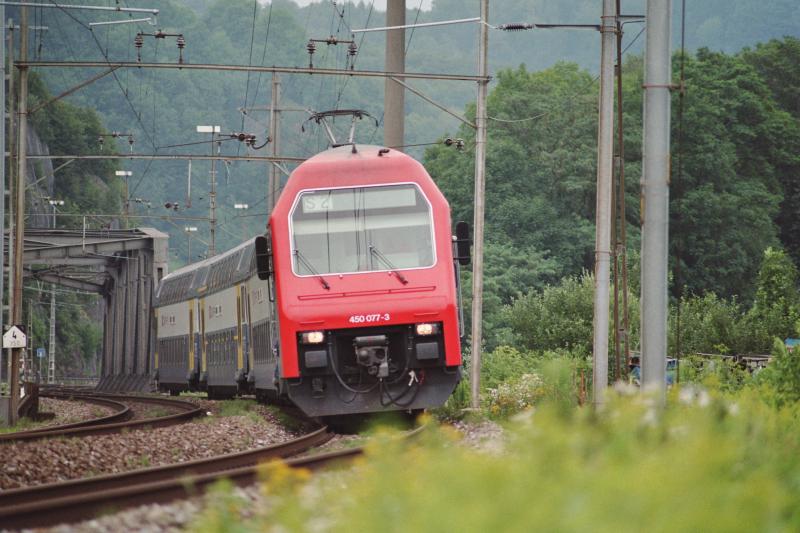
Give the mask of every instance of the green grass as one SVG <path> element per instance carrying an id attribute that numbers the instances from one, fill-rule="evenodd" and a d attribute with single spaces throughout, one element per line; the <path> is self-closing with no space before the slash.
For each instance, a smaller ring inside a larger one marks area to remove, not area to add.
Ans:
<path id="1" fill-rule="evenodd" d="M 159 418 L 171 415 L 174 411 L 165 407 L 159 406 L 148 406 L 143 416 L 146 418 Z"/>
<path id="2" fill-rule="evenodd" d="M 29 430 L 33 429 L 42 425 L 43 424 L 38 424 L 33 420 L 27 417 L 23 417 L 18 420 L 16 425 L 12 426 L 0 426 L 0 434 L 4 434 L 23 431 Z"/>
<path id="3" fill-rule="evenodd" d="M 247 417 L 256 422 L 262 421 L 261 417 L 256 410 L 258 404 L 254 400 L 246 399 L 232 399 L 232 400 L 219 401 L 219 411 L 218 416 L 226 417 L 241 416 Z"/>
<path id="4" fill-rule="evenodd" d="M 262 489 L 270 496 L 268 508 L 245 520 L 235 501 L 212 497 L 210 505 L 197 522 L 206 531 L 309 531 L 321 528 L 326 531 L 600 531 L 798 531 L 800 527 L 800 409 L 797 405 L 778 409 L 770 406 L 751 390 L 732 396 L 699 394 L 694 396 L 685 389 L 681 400 L 675 390 L 663 411 L 642 397 L 612 398 L 605 411 L 544 405 L 509 422 L 507 450 L 501 456 L 454 445 L 455 435 L 446 428 L 430 430 L 418 441 L 399 443 L 382 434 L 368 444 L 368 457 L 352 469 L 306 481 L 304 475 L 281 467 L 269 467 Z"/>

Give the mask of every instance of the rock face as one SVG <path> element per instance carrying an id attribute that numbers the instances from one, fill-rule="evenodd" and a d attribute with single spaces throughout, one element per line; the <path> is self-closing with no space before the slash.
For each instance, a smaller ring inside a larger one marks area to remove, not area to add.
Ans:
<path id="1" fill-rule="evenodd" d="M 55 180 L 58 175 L 58 165 L 67 164 L 66 160 L 56 160 L 55 173 L 52 159 L 31 159 L 27 160 L 26 187 L 26 224 L 26 228 L 53 228 L 55 223 L 53 215 L 53 208 L 49 203 L 48 199 L 59 197 L 55 192 Z M 84 375 L 97 375 L 98 358 L 95 353 L 88 357 L 84 357 L 80 354 L 68 353 L 61 351 L 57 356 L 61 370 L 69 374 Z M 27 132 L 27 155 L 50 155 L 49 147 L 39 136 L 30 123 Z M 104 314 L 104 303 L 99 298 L 94 305 L 85 305 L 84 310 L 95 323 L 102 323 Z M 105 189 L 109 188 L 98 176 L 88 175 L 84 177 L 95 187 Z M 17 167 L 7 168 L 6 176 L 11 176 Z M 39 310 L 45 315 L 49 315 L 49 309 Z M 38 345 L 46 346 L 47 341 L 43 340 Z M 62 227 L 62 220 L 58 219 L 58 225 Z M 0 374 L 5 374 L 5 364 Z"/>
<path id="2" fill-rule="evenodd" d="M 31 227 L 45 228 L 53 226 L 52 208 L 48 202 L 48 198 L 53 196 L 54 175 L 52 161 L 45 159 L 28 159 L 26 181 L 28 185 L 26 201 L 30 215 L 26 223 Z M 28 155 L 49 155 L 49 148 L 39 137 L 33 128 L 29 127 L 27 131 Z"/>

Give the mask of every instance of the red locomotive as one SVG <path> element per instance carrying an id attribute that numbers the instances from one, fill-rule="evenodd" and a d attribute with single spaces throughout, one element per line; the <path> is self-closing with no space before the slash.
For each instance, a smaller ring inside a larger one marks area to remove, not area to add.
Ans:
<path id="1" fill-rule="evenodd" d="M 267 234 L 197 266 L 212 273 L 194 275 L 201 280 L 186 282 L 188 292 L 177 300 L 198 302 L 182 308 L 196 309 L 199 318 L 187 333 L 186 349 L 187 379 L 194 379 L 197 387 L 220 393 L 254 392 L 260 398 L 288 398 L 308 415 L 323 417 L 394 410 L 414 410 L 443 405 L 461 378 L 459 265 L 468 262 L 469 240 L 467 224 L 457 224 L 458 239 L 452 238 L 449 205 L 421 164 L 401 152 L 377 146 L 348 144 L 322 152 L 304 162 L 292 173 L 270 217 Z M 213 346 L 208 345 L 207 312 L 218 318 L 233 314 L 225 324 L 232 330 Z M 231 283 L 217 283 L 215 298 L 208 286 L 216 267 Z M 191 332 L 200 338 L 198 344 L 187 342 Z M 185 268 L 175 278 L 189 278 Z M 158 294 L 168 285 L 172 275 L 163 282 Z M 183 356 L 169 358 L 182 364 Z M 176 306 L 176 297 L 164 302 Z M 183 388 L 183 383 L 163 388 Z"/>

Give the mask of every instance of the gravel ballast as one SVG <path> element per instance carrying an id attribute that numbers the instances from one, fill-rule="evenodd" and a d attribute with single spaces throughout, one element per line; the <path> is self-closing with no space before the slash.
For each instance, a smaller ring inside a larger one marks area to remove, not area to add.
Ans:
<path id="1" fill-rule="evenodd" d="M 268 445 L 294 438 L 295 434 L 283 428 L 266 407 L 258 404 L 245 416 L 221 416 L 214 414 L 203 420 L 174 427 L 130 432 L 126 435 L 112 435 L 37 443 L 37 447 L 11 451 L 12 446 L 0 446 L 0 454 L 21 457 L 13 463 L 18 470 L 12 475 L 3 470 L 0 483 L 3 488 L 83 477 L 91 470 L 94 474 L 117 472 L 148 466 L 184 461 Z M 204 496 L 171 503 L 141 506 L 76 524 L 57 526 L 46 531 L 55 532 L 114 532 L 122 530 L 134 530 L 154 533 L 184 531 L 191 525 L 206 504 Z M 502 427 L 491 422 L 456 422 L 453 427 L 463 436 L 462 445 L 494 453 L 502 453 L 504 437 Z M 318 451 L 326 451 L 363 444 L 364 436 L 338 436 Z M 268 505 L 258 487 L 234 488 L 239 496 L 259 506 Z M 220 403 L 190 397 L 183 398 L 198 404 L 210 412 L 218 413 Z"/>
<path id="2" fill-rule="evenodd" d="M 205 496 L 163 505 L 159 504 L 147 505 L 125 510 L 115 514 L 75 524 L 59 526 L 46 530 L 52 533 L 115 533 L 121 530 L 133 530 L 151 533 L 159 533 L 188 531 L 205 505 Z M 504 437 L 502 427 L 490 421 L 456 422 L 453 427 L 463 436 L 462 445 L 492 453 L 498 453 L 502 450 Z M 263 492 L 257 485 L 244 488 L 234 487 L 234 494 L 259 508 L 270 507 Z M 320 451 L 328 451 L 350 446 L 365 439 L 359 436 L 337 436 L 334 440 L 323 446 Z"/>
<path id="3" fill-rule="evenodd" d="M 213 402 L 202 402 L 210 416 L 183 424 L 164 428 L 134 430 L 120 434 L 93 436 L 79 438 L 57 439 L 4 444 L 0 445 L 0 454 L 4 459 L 0 477 L 0 489 L 9 489 L 132 470 L 141 468 L 182 462 L 266 446 L 292 439 L 295 435 L 281 426 L 263 405 L 253 406 L 246 415 L 226 416 L 214 414 L 217 408 Z M 63 402 L 69 404 L 79 402 Z"/>

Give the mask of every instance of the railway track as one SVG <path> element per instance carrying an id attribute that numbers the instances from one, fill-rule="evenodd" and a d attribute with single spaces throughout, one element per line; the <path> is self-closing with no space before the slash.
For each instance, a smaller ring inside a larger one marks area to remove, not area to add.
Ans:
<path id="1" fill-rule="evenodd" d="M 37 486 L 0 492 L 0 525 L 12 529 L 50 526 L 63 523 L 72 523 L 93 518 L 104 511 L 115 511 L 134 506 L 157 503 L 161 504 L 202 494 L 210 485 L 221 479 L 227 479 L 240 486 L 250 485 L 258 481 L 258 463 L 295 456 L 328 441 L 334 435 L 323 427 L 299 438 L 280 444 L 249 451 L 190 462 L 151 468 L 125 473 Z M 315 470 L 336 463 L 350 460 L 363 454 L 363 446 L 344 450 L 285 460 L 288 467 Z M 409 437 L 419 433 L 420 428 L 405 435 Z"/>
<path id="2" fill-rule="evenodd" d="M 67 400 L 74 399 L 111 408 L 117 410 L 109 415 L 79 422 L 0 435 L 0 443 L 17 442 L 59 437 L 78 437 L 108 434 L 145 427 L 163 427 L 181 423 L 204 414 L 204 409 L 186 401 L 154 397 L 117 395 L 61 390 L 41 392 L 40 396 Z M 133 415 L 133 411 L 125 401 L 161 406 L 177 411 L 167 415 L 135 420 L 130 419 Z"/>

